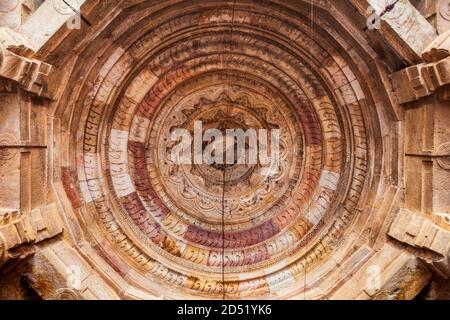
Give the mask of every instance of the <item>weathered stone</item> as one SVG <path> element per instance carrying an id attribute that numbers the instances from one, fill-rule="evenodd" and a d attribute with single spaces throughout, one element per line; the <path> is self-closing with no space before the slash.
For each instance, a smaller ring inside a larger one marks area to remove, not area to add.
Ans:
<path id="1" fill-rule="evenodd" d="M 392 10 L 388 12 L 382 17 L 389 25 L 406 43 L 410 47 L 419 55 L 420 55 L 427 46 L 436 38 L 437 34 L 435 29 L 416 9 L 409 1 L 399 1 Z M 368 0 L 367 2 L 374 8 L 377 14 L 381 14 L 392 2 L 389 0 Z"/>
<path id="2" fill-rule="evenodd" d="M 436 257 L 426 258 L 426 262 L 430 264 L 438 271 L 440 275 L 446 278 L 450 278 L 450 231 L 442 228 L 436 225 L 430 220 L 419 214 L 403 209 L 399 211 L 399 212 L 392 223 L 389 230 L 388 235 L 399 241 L 419 249 L 429 251 L 437 255 Z"/>
<path id="3" fill-rule="evenodd" d="M 63 232 L 63 226 L 55 205 L 54 204 L 32 210 L 29 214 L 25 214 L 15 211 L 7 213 L 3 213 L 0 217 L 0 266 L 7 262 L 10 258 L 18 258 L 23 259 L 29 254 L 34 252 L 34 250 L 29 250 L 28 246 L 36 244 L 47 239 L 53 238 Z"/>
<path id="4" fill-rule="evenodd" d="M 427 62 L 425 63 L 410 67 L 393 74 L 392 79 L 394 89 L 399 99 L 399 103 L 404 104 L 410 102 L 429 96 L 444 87 L 450 85 L 450 79 L 449 75 L 450 69 L 450 31 L 438 37 L 423 53 L 423 59 Z"/>
<path id="5" fill-rule="evenodd" d="M 432 19 L 439 13 L 427 3 L 403 1 L 389 8 L 390 1 L 332 1 L 314 0 L 284 1 L 193 1 L 94 0 L 48 1 L 41 3 L 20 1 L 23 17 L 19 19 L 15 10 L 8 14 L 9 29 L 0 29 L 0 265 L 7 276 L 0 278 L 6 296 L 25 298 L 31 291 L 45 299 L 271 299 L 413 299 L 437 276 L 448 276 L 450 188 L 449 99 L 450 69 L 448 34 L 441 33 L 442 23 Z M 222 134 L 232 129 L 246 131 L 248 136 L 227 151 L 235 150 L 227 163 L 220 162 L 217 149 L 210 153 L 214 161 L 206 162 L 193 151 L 213 150 L 210 141 L 195 138 L 195 132 L 211 134 L 216 144 L 227 143 Z M 194 163 L 179 163 L 174 156 L 176 128 L 191 138 L 184 151 Z M 369 4 L 384 17 L 379 30 L 366 30 Z M 256 162 L 241 162 L 238 151 L 248 151 L 256 145 L 270 154 L 259 153 Z M 18 280 L 11 270 L 24 279 L 27 287 L 15 292 L 9 287 Z M 276 134 L 262 144 L 263 133 L 279 131 L 280 145 L 275 144 Z"/>
<path id="6" fill-rule="evenodd" d="M 34 53 L 22 36 L 7 28 L 0 28 L 0 77 L 2 77 L 13 81 L 19 84 L 25 90 L 35 94 L 50 97 L 47 85 L 47 77 L 48 77 L 52 67 L 48 64 L 32 58 L 31 57 Z"/>

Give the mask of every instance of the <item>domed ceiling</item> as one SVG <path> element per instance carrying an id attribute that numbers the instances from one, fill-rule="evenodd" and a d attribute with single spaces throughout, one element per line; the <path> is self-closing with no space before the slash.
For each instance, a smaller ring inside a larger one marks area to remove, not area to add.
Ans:
<path id="1" fill-rule="evenodd" d="M 70 63 L 67 86 L 61 90 L 54 127 L 69 140 L 56 140 L 55 167 L 60 167 L 64 190 L 58 197 L 69 197 L 75 213 L 68 216 L 73 238 L 85 237 L 113 269 L 142 290 L 168 298 L 201 297 L 222 299 L 255 298 L 303 298 L 308 289 L 310 297 L 321 298 L 321 291 L 313 291 L 332 272 L 346 272 L 340 261 L 362 245 L 373 246 L 383 218 L 372 218 L 370 208 L 378 191 L 382 194 L 387 183 L 395 183 L 397 169 L 390 161 L 396 160 L 395 147 L 381 144 L 382 130 L 390 130 L 393 113 L 382 81 L 382 73 L 373 61 L 376 54 L 354 25 L 346 25 L 341 12 L 324 1 L 307 2 L 301 1 L 146 1 L 118 9 L 76 47 L 78 58 L 69 62 L 61 58 L 68 42 L 55 43 L 48 59 L 54 64 Z M 263 164 L 178 164 L 169 156 L 174 143 L 170 138 L 174 128 L 183 128 L 192 132 L 196 121 L 202 121 L 204 129 L 280 129 L 280 155 L 277 170 L 272 170 Z M 328 279 L 327 285 L 333 287 L 340 283 Z"/>

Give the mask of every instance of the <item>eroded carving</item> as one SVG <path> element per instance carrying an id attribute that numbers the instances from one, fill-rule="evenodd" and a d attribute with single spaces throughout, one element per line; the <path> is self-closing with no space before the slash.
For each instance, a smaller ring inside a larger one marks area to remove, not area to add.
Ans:
<path id="1" fill-rule="evenodd" d="M 428 256 L 419 252 L 417 256 L 420 256 L 442 276 L 446 278 L 450 278 L 450 231 L 442 228 L 433 223 L 432 221 L 417 213 L 402 209 L 398 213 L 392 223 L 388 232 L 388 235 L 397 240 L 418 249 L 424 250 L 434 254 L 434 256 Z"/>
<path id="2" fill-rule="evenodd" d="M 49 64 L 40 61 L 36 59 L 32 58 L 33 51 L 22 37 L 11 30 L 6 28 L 0 28 L 0 76 L 18 83 L 23 89 L 37 95 L 48 97 L 50 97 L 50 93 L 48 91 L 48 77 L 52 68 Z"/>
<path id="3" fill-rule="evenodd" d="M 12 259 L 22 259 L 34 252 L 32 245 L 53 237 L 63 232 L 62 223 L 58 215 L 55 205 L 49 205 L 35 210 L 33 210 L 29 213 L 25 214 L 18 211 L 13 211 L 0 215 L 0 250 L 0 266 Z"/>

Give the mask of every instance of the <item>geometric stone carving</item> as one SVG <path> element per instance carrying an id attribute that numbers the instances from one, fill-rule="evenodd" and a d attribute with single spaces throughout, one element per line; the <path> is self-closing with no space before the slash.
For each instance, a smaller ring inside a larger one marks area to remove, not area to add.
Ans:
<path id="1" fill-rule="evenodd" d="M 41 208 L 32 210 L 30 213 L 25 214 L 15 211 L 0 215 L 0 267 L 10 259 L 17 258 L 23 258 L 30 254 L 34 251 L 30 245 L 36 244 L 47 239 L 54 237 L 63 232 L 62 222 L 54 204 L 52 204 Z"/>
<path id="2" fill-rule="evenodd" d="M 52 68 L 51 65 L 32 58 L 33 52 L 26 43 L 24 39 L 13 31 L 7 28 L 0 28 L 0 76 L 15 82 L 23 89 L 39 96 L 50 97 L 48 90 L 47 79 Z"/>
<path id="3" fill-rule="evenodd" d="M 393 74 L 392 78 L 392 82 L 400 104 L 414 101 L 432 94 L 442 87 L 450 84 L 450 57 L 437 62 L 426 64 L 421 64 L 416 66 L 410 67 Z"/>
<path id="4" fill-rule="evenodd" d="M 401 209 L 396 216 L 393 221 L 388 232 L 389 236 L 399 241 L 421 250 L 425 250 L 425 253 L 418 253 L 418 257 L 422 256 L 426 263 L 433 267 L 439 274 L 445 278 L 450 278 L 450 231 L 442 228 L 438 226 L 422 215 L 405 209 Z M 433 254 L 427 256 L 427 252 Z"/>
<path id="5" fill-rule="evenodd" d="M 392 75 L 392 83 L 400 104 L 411 102 L 430 95 L 437 91 L 441 88 L 450 84 L 450 30 L 436 39 L 426 50 L 423 54 L 424 63 L 404 69 Z"/>
<path id="6" fill-rule="evenodd" d="M 43 52 L 63 66 L 67 76 L 61 86 L 61 99 L 55 103 L 53 176 L 60 202 L 64 204 L 77 249 L 85 236 L 99 257 L 94 261 L 91 254 L 82 256 L 97 267 L 102 261 L 114 268 L 114 281 L 127 287 L 116 286 L 117 292 L 127 292 L 122 296 L 165 298 L 193 297 L 224 298 L 329 298 L 350 279 L 361 284 L 359 295 L 365 298 L 376 297 L 377 289 L 366 284 L 365 262 L 378 265 L 386 283 L 414 257 L 386 244 L 382 223 L 397 204 L 401 192 L 394 181 L 400 181 L 397 159 L 400 127 L 391 121 L 388 82 L 374 81 L 369 75 L 375 70 L 387 74 L 384 64 L 349 19 L 334 19 L 330 4 L 324 1 L 269 2 L 267 7 L 247 2 L 231 7 L 231 2 L 210 2 L 206 8 L 182 7 L 182 15 L 172 8 L 148 24 L 148 14 L 156 10 L 150 1 L 135 7 L 131 2 L 123 2 L 123 12 L 96 22 L 117 39 L 112 45 L 95 23 L 92 30 L 57 34 Z M 250 168 L 176 165 L 169 160 L 171 128 L 182 127 L 190 131 L 194 122 L 200 119 L 211 128 L 232 129 L 226 126 L 268 128 L 272 126 L 284 128 L 282 166 L 279 176 L 264 178 L 258 165 Z M 78 51 L 68 58 L 63 51 L 76 37 Z M 326 6 L 314 12 L 316 33 L 307 22 L 314 6 Z M 338 32 L 337 27 L 359 34 L 349 41 Z M 131 28 L 126 22 L 131 14 L 144 25 Z M 51 266 L 53 251 L 44 249 L 43 253 Z M 93 7 L 88 16 L 92 20 L 97 12 Z M 61 250 L 58 256 L 63 260 L 67 253 Z M 141 288 L 139 294 L 127 288 Z M 349 296 L 356 291 L 349 285 Z M 84 40 L 84 31 L 90 35 Z"/>
<path id="7" fill-rule="evenodd" d="M 362 81 L 330 42 L 326 50 L 320 48 L 317 35 L 313 38 L 300 27 L 295 28 L 287 17 L 270 16 L 275 25 L 267 27 L 262 17 L 269 15 L 260 5 L 249 11 L 220 7 L 191 12 L 189 18 L 175 16 L 125 50 L 116 51 L 114 59 L 105 65 L 74 101 L 82 101 L 86 116 L 76 128 L 79 139 L 68 151 L 78 162 L 62 168 L 62 183 L 74 209 L 89 212 L 118 249 L 142 272 L 148 273 L 159 284 L 173 287 L 176 294 L 183 292 L 215 298 L 283 297 L 296 294 L 305 274 L 324 262 L 327 256 L 344 238 L 344 233 L 361 212 L 358 203 L 366 192 L 370 174 L 368 130 L 370 125 L 364 118 L 368 92 L 362 89 Z M 261 163 L 249 166 L 180 165 L 169 160 L 172 128 L 184 128 L 190 131 L 200 119 L 206 128 L 281 129 L 280 169 L 275 173 L 264 174 L 270 170 Z M 275 37 L 246 32 L 248 28 L 267 28 L 296 44 L 289 49 Z M 144 57 L 156 49 L 152 36 L 163 38 L 175 32 L 181 34 L 176 43 L 165 43 L 157 51 L 156 56 Z M 186 37 L 182 28 L 196 28 L 191 22 L 201 20 L 208 32 L 204 35 L 196 34 Z M 214 31 L 216 23 L 228 23 L 233 14 L 235 35 L 230 38 L 228 31 Z M 114 94 L 120 87 L 124 94 L 116 97 L 117 108 L 103 99 Z M 132 60 L 148 59 L 146 65 L 133 72 Z M 308 49 L 315 63 L 305 63 L 302 51 Z M 290 63 L 275 67 L 273 63 L 282 56 Z M 350 130 L 341 119 L 347 118 L 358 130 Z M 353 150 L 350 155 L 344 151 L 344 145 Z M 122 75 L 129 74 L 131 78 L 126 81 Z"/>
<path id="8" fill-rule="evenodd" d="M 357 1 L 337 2 L 318 0 L 243 2 L 203 0 L 205 6 L 186 1 L 72 1 L 82 3 L 83 22 L 78 30 L 71 30 L 49 0 L 45 1 L 19 31 L 40 50 L 35 53 L 21 36 L 5 30 L 0 57 L 0 74 L 11 88 L 2 106 L 12 105 L 17 125 L 4 115 L 2 123 L 11 123 L 0 138 L 0 167 L 15 159 L 16 201 L 3 206 L 22 210 L 4 217 L 0 232 L 0 264 L 35 253 L 20 264 L 29 268 L 22 276 L 34 291 L 44 299 L 166 299 L 193 298 L 228 299 L 277 298 L 281 299 L 414 298 L 429 281 L 431 273 L 415 255 L 445 269 L 444 250 L 434 243 L 428 244 L 421 232 L 433 233 L 427 223 L 412 237 L 398 228 L 417 223 L 412 218 L 389 224 L 402 202 L 412 197 L 422 202 L 423 212 L 446 211 L 447 199 L 434 190 L 432 169 L 448 166 L 446 141 L 442 130 L 432 136 L 435 106 L 414 109 L 419 115 L 398 107 L 388 79 L 389 72 L 419 57 L 419 49 L 435 37 L 434 29 L 404 0 L 385 16 L 381 32 L 363 32 L 361 20 L 352 12 Z M 270 171 L 264 164 L 177 164 L 170 156 L 175 141 L 170 140 L 175 127 L 192 133 L 198 120 L 208 129 L 281 129 L 280 167 Z M 430 51 L 430 57 L 416 69 L 407 70 L 392 82 L 404 101 L 446 91 L 448 63 L 445 50 Z M 52 74 L 51 90 L 55 89 L 54 101 L 31 98 L 17 87 L 47 97 L 50 66 L 35 60 L 36 56 L 58 67 L 58 74 Z M 54 204 L 36 209 L 50 199 L 57 202 L 64 219 L 65 235 Z M 438 228 L 436 239 L 443 240 L 443 227 Z M 439 179 L 440 191 L 446 192 L 447 184 Z M 52 21 L 36 30 L 49 16 Z M 414 250 L 391 238 L 413 245 Z M 420 146 L 420 150 L 409 150 L 411 144 Z M 404 127 L 413 133 L 405 138 Z M 415 142 L 416 131 L 423 141 Z"/>

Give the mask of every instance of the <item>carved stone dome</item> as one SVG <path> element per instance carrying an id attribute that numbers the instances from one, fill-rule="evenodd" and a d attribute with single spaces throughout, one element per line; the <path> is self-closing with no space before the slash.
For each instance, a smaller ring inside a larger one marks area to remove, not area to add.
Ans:
<path id="1" fill-rule="evenodd" d="M 425 264 L 448 276 L 450 164 L 448 134 L 449 34 L 437 37 L 437 32 L 448 24 L 436 15 L 436 28 L 417 11 L 424 2 L 369 0 L 326 1 L 322 0 L 169 0 L 72 0 L 70 6 L 60 0 L 33 2 L 38 8 L 19 29 L 0 28 L 0 92 L 9 92 L 0 102 L 0 162 L 0 226 L 0 266 L 26 257 L 30 287 L 45 298 L 198 299 L 367 299 L 399 292 L 415 297 L 430 281 L 431 275 Z M 239 130 L 245 138 L 233 140 L 231 161 L 196 162 L 196 149 L 208 150 L 211 142 L 228 147 L 226 133 Z M 177 162 L 173 155 L 178 148 L 179 129 L 191 138 L 186 145 L 189 162 Z M 240 162 L 239 149 L 250 152 L 268 133 L 273 134 L 259 150 L 257 161 Z M 195 139 L 214 131 L 210 138 Z M 19 16 L 7 13 L 11 21 Z"/>
<path id="2" fill-rule="evenodd" d="M 363 74 L 353 66 L 362 58 L 345 51 L 350 45 L 323 19 L 318 18 L 312 29 L 290 6 L 211 3 L 201 11 L 186 4 L 160 10 L 125 31 L 123 25 L 113 31 L 117 38 L 113 47 L 105 50 L 106 61 L 99 59 L 93 67 L 92 86 L 76 100 L 85 107 L 79 116 L 76 153 L 78 174 L 89 214 L 106 228 L 120 253 L 133 258 L 150 277 L 175 292 L 179 291 L 211 297 L 243 298 L 248 297 L 293 296 L 302 290 L 304 274 L 321 265 L 343 240 L 344 235 L 361 212 L 358 204 L 367 194 L 372 175 L 370 164 L 375 155 L 370 153 L 367 130 L 374 130 L 366 118 L 373 110 Z M 201 121 L 206 127 L 220 130 L 238 128 L 281 129 L 280 165 L 276 173 L 268 174 L 265 166 L 234 165 L 224 168 L 207 165 L 186 165 L 173 163 L 168 155 L 173 144 L 170 139 L 173 128 L 183 128 L 192 131 L 195 121 Z"/>

